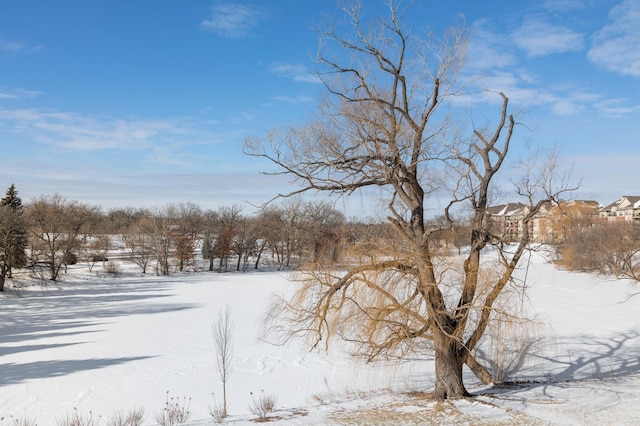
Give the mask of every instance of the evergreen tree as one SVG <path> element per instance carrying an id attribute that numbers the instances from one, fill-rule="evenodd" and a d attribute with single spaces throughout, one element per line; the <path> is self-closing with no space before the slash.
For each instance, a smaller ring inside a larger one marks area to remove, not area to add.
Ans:
<path id="1" fill-rule="evenodd" d="M 23 216 L 23 210 L 22 201 L 19 196 L 14 184 L 12 184 L 7 191 L 5 197 L 0 200 L 0 291 L 4 291 L 5 278 L 11 278 L 13 268 L 26 266 L 27 262 L 26 250 L 27 244 L 26 225 Z"/>
<path id="2" fill-rule="evenodd" d="M 10 187 L 6 190 L 6 196 L 0 200 L 0 204 L 4 206 L 9 206 L 15 211 L 19 211 L 22 207 L 22 199 L 18 196 L 18 192 L 15 188 L 15 184 L 12 183 Z"/>

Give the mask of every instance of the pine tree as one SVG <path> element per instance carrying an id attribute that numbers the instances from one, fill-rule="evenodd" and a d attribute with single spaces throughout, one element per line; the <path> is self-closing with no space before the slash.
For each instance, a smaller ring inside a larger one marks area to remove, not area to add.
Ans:
<path id="1" fill-rule="evenodd" d="M 12 183 L 6 192 L 6 196 L 0 200 L 0 204 L 3 206 L 7 206 L 11 207 L 15 211 L 19 211 L 22 207 L 22 201 L 20 197 L 18 197 L 18 192 L 15 188 L 15 184 Z"/>
<path id="2" fill-rule="evenodd" d="M 23 210 L 22 201 L 18 194 L 13 183 L 8 189 L 5 197 L 0 200 L 0 291 L 4 291 L 5 278 L 12 278 L 12 269 L 26 266 L 27 262 L 26 250 L 27 244 L 26 225 L 23 216 Z"/>

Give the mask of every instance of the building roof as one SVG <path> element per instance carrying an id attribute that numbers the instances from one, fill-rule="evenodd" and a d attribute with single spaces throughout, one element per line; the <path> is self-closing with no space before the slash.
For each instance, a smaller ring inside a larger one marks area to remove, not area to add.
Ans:
<path id="1" fill-rule="evenodd" d="M 629 208 L 636 209 L 640 208 L 640 196 L 622 196 L 621 198 L 606 206 L 601 208 L 600 211 L 608 211 Z"/>
<path id="2" fill-rule="evenodd" d="M 487 208 L 486 212 L 493 216 L 510 216 L 521 212 L 524 208 L 528 207 L 525 204 L 517 202 L 519 203 L 509 203 L 502 205 L 495 206 Z"/>

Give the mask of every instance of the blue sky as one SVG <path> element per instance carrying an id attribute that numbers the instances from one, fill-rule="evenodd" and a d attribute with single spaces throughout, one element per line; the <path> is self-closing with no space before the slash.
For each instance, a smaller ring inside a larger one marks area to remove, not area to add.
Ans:
<path id="1" fill-rule="evenodd" d="M 260 175 L 261 163 L 241 154 L 244 137 L 264 134 L 268 129 L 302 122 L 315 108 L 323 89 L 313 74 L 318 28 L 324 18 L 338 14 L 333 0 L 266 0 L 250 2 L 191 0 L 90 1 L 86 0 L 0 0 L 0 190 L 14 183 L 25 201 L 42 194 L 59 193 L 68 198 L 109 208 L 127 206 L 158 206 L 171 202 L 193 201 L 205 208 L 265 201 L 284 186 L 284 180 Z M 469 71 L 484 75 L 483 84 L 508 95 L 519 120 L 528 126 L 519 133 L 519 141 L 559 148 L 563 164 L 574 167 L 574 177 L 582 179 L 582 187 L 574 196 L 607 204 L 624 195 L 640 195 L 640 4 L 637 0 L 431 1 L 415 0 L 404 22 L 416 30 L 427 25 L 436 34 L 463 19 L 472 36 L 467 59 Z M 363 0 L 367 16 L 376 17 L 384 12 L 383 0 Z M 348 208 L 350 214 L 369 214 L 367 201 L 358 200 Z M 478 110 L 492 105 L 477 103 Z"/>

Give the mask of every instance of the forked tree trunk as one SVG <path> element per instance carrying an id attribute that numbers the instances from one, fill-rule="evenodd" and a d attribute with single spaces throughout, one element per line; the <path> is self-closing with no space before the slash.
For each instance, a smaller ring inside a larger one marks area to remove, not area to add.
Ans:
<path id="1" fill-rule="evenodd" d="M 463 378 L 462 373 L 464 362 L 463 352 L 459 349 L 459 345 L 457 341 L 440 330 L 434 332 L 435 360 L 435 383 L 434 398 L 438 400 L 451 399 L 457 399 L 470 396 L 463 383 Z"/>

